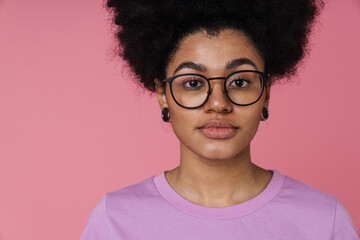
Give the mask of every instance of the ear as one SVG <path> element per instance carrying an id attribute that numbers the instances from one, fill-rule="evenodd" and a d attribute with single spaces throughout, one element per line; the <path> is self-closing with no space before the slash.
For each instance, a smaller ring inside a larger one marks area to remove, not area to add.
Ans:
<path id="1" fill-rule="evenodd" d="M 270 95 L 271 85 L 272 80 L 270 77 L 267 82 L 266 80 L 265 89 L 264 88 L 266 96 L 265 99 L 265 105 L 268 106 L 269 106 Z"/>
<path id="2" fill-rule="evenodd" d="M 158 99 L 160 106 L 161 109 L 165 108 L 163 107 L 168 107 L 167 101 L 166 98 L 166 92 L 165 85 L 163 86 L 160 81 L 161 80 L 155 79 L 154 80 L 155 86 Z"/>

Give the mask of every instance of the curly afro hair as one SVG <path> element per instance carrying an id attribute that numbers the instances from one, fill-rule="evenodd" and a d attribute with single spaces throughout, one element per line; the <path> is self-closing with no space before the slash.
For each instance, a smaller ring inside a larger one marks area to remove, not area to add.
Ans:
<path id="1" fill-rule="evenodd" d="M 151 92 L 155 92 L 155 86 L 154 79 L 165 79 L 167 65 L 176 51 L 182 39 L 191 34 L 204 29 L 210 35 L 216 35 L 222 30 L 228 28 L 243 31 L 250 37 L 264 59 L 265 65 L 265 71 L 272 75 L 271 84 L 282 78 L 289 78 L 296 74 L 298 64 L 308 52 L 308 37 L 316 19 L 324 5 L 322 0 L 225 0 L 221 1 L 209 0 L 165 0 L 107 0 L 107 7 L 113 15 L 114 22 L 117 27 L 116 36 L 119 41 L 119 55 L 125 60 L 139 79 L 143 86 Z"/>

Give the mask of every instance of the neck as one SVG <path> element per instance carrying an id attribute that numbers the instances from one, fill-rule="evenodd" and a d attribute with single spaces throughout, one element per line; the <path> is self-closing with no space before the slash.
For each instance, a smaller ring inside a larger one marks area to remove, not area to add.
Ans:
<path id="1" fill-rule="evenodd" d="M 250 145 L 243 150 L 240 154 L 232 158 L 224 159 L 207 159 L 196 154 L 181 144 L 181 152 L 180 165 L 166 173 L 166 177 L 172 188 L 186 199 L 200 205 L 214 207 L 222 207 L 234 205 L 249 200 L 259 194 L 267 185 L 271 179 L 271 172 L 261 168 L 251 162 L 250 151 Z"/>

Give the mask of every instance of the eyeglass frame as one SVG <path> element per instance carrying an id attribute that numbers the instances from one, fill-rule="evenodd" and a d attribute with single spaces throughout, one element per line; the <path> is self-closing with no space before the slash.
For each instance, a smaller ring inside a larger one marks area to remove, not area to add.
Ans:
<path id="1" fill-rule="evenodd" d="M 207 101 L 211 93 L 211 89 L 210 80 L 218 79 L 222 79 L 225 80 L 224 83 L 224 91 L 228 99 L 234 104 L 240 106 L 246 106 L 251 105 L 257 102 L 261 97 L 263 93 L 265 86 L 266 81 L 270 78 L 270 74 L 269 73 L 253 70 L 240 70 L 242 71 L 238 71 L 231 73 L 226 77 L 218 77 L 208 78 L 200 74 L 192 73 L 186 73 L 172 76 L 161 81 L 167 83 L 168 82 L 170 86 L 170 90 L 173 100 L 181 107 L 188 109 L 195 109 L 200 107 L 204 105 Z M 247 104 L 238 104 L 233 101 L 229 96 L 226 89 L 226 83 L 227 81 L 231 76 L 241 72 L 251 72 L 258 73 L 261 77 L 262 88 L 259 96 L 254 102 Z M 180 104 L 175 98 L 172 89 L 172 83 L 175 78 L 182 76 L 186 76 L 187 75 L 198 76 L 203 78 L 206 80 L 209 87 L 207 92 L 207 96 L 203 103 L 201 105 L 194 107 L 186 107 Z"/>

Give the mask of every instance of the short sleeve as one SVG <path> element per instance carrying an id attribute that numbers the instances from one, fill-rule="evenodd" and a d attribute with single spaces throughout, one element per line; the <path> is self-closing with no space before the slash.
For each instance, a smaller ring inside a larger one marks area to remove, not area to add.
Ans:
<path id="1" fill-rule="evenodd" d="M 81 236 L 80 240 L 100 240 L 109 239 L 108 236 L 108 229 L 107 227 L 108 221 L 106 213 L 106 194 L 96 205 L 91 212 L 87 222 L 87 224 Z"/>
<path id="2" fill-rule="evenodd" d="M 333 231 L 333 235 L 332 239 L 335 240 L 359 240 L 359 237 L 356 231 L 355 226 L 350 215 L 349 214 L 342 204 L 339 202 L 337 198 L 336 199 L 336 208 L 334 222 Z"/>

